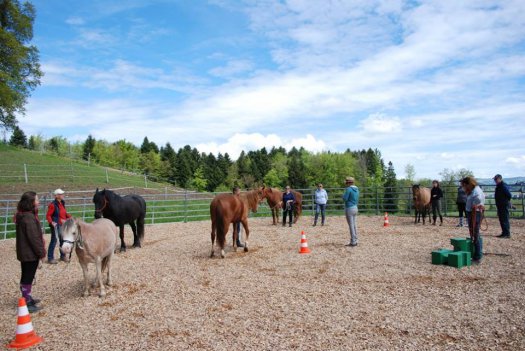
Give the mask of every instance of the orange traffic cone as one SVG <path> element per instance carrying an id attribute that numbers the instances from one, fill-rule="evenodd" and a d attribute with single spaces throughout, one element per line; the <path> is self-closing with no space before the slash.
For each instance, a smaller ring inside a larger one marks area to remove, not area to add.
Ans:
<path id="1" fill-rule="evenodd" d="M 18 348 L 20 349 L 29 347 L 37 344 L 43 341 L 43 338 L 37 336 L 34 331 L 28 309 L 26 303 L 25 298 L 21 297 L 18 303 L 18 317 L 16 333 L 15 339 L 7 346 L 10 348 Z"/>
<path id="2" fill-rule="evenodd" d="M 306 254 L 311 252 L 309 248 L 308 249 L 308 245 L 304 231 L 301 231 L 301 238 L 299 254 Z"/>
<path id="3" fill-rule="evenodd" d="M 386 212 L 385 211 L 384 220 L 384 227 L 388 227 L 389 225 L 388 213 Z"/>

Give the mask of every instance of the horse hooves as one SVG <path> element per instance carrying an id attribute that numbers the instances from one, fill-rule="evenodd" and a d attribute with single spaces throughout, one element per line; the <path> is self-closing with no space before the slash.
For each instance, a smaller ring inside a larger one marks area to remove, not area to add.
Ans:
<path id="1" fill-rule="evenodd" d="M 120 252 L 126 252 L 126 247 L 121 247 L 120 250 Z"/>
<path id="2" fill-rule="evenodd" d="M 211 252 L 210 257 L 211 258 L 215 257 L 214 256 L 214 252 Z"/>
<path id="3" fill-rule="evenodd" d="M 139 244 L 135 244 L 131 247 L 134 248 L 141 248 L 141 245 Z"/>
<path id="4" fill-rule="evenodd" d="M 87 297 L 91 294 L 88 293 L 90 292 L 86 290 L 86 291 L 83 292 L 83 297 Z"/>
<path id="5" fill-rule="evenodd" d="M 249 251 L 248 247 L 244 247 L 244 252 L 248 252 Z"/>

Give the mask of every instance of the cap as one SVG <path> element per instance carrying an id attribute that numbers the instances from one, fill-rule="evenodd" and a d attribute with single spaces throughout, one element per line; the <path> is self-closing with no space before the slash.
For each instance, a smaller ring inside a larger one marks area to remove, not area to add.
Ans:
<path id="1" fill-rule="evenodd" d="M 356 180 L 352 177 L 346 177 L 346 181 L 347 183 L 349 182 L 353 182 Z"/>
<path id="2" fill-rule="evenodd" d="M 496 174 L 493 178 L 493 180 L 500 179 L 502 179 L 502 176 L 500 174 Z"/>
<path id="3" fill-rule="evenodd" d="M 61 195 L 65 193 L 62 189 L 59 188 L 55 190 L 53 194 L 56 195 Z"/>

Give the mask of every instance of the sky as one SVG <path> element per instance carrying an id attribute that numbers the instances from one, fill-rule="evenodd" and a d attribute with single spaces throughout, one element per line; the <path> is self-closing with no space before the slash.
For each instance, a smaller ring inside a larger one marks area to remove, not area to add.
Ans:
<path id="1" fill-rule="evenodd" d="M 392 162 L 398 178 L 404 178 L 406 165 L 414 166 L 416 179 L 437 178 L 444 169 L 455 171 L 464 168 L 472 171 L 476 177 L 486 178 L 500 172 L 504 177 L 525 176 L 525 0 L 490 1 L 316 0 L 126 0 L 92 0 L 88 1 L 32 0 L 37 12 L 32 43 L 39 48 L 41 67 L 45 75 L 29 101 L 26 115 L 17 118 L 26 135 L 61 136 L 73 142 L 85 140 L 88 135 L 111 142 L 124 139 L 140 146 L 146 136 L 160 147 L 169 142 L 175 150 L 188 144 L 202 152 L 227 153 L 235 160 L 240 152 L 275 146 L 302 147 L 312 152 L 379 149 L 385 162 Z"/>

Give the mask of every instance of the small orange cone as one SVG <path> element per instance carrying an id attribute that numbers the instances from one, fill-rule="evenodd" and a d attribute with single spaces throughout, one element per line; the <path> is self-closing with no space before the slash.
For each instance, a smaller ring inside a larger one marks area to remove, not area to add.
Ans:
<path id="1" fill-rule="evenodd" d="M 25 298 L 21 297 L 18 303 L 18 317 L 16 333 L 15 339 L 6 347 L 12 348 L 16 348 L 20 349 L 29 347 L 37 344 L 43 341 L 43 338 L 37 336 L 34 331 L 28 309 L 26 303 Z"/>
<path id="2" fill-rule="evenodd" d="M 311 252 L 309 248 L 308 249 L 308 245 L 304 231 L 301 231 L 301 238 L 299 254 L 307 254 Z"/>
<path id="3" fill-rule="evenodd" d="M 388 227 L 389 225 L 388 213 L 386 212 L 385 211 L 384 220 L 384 227 Z"/>

